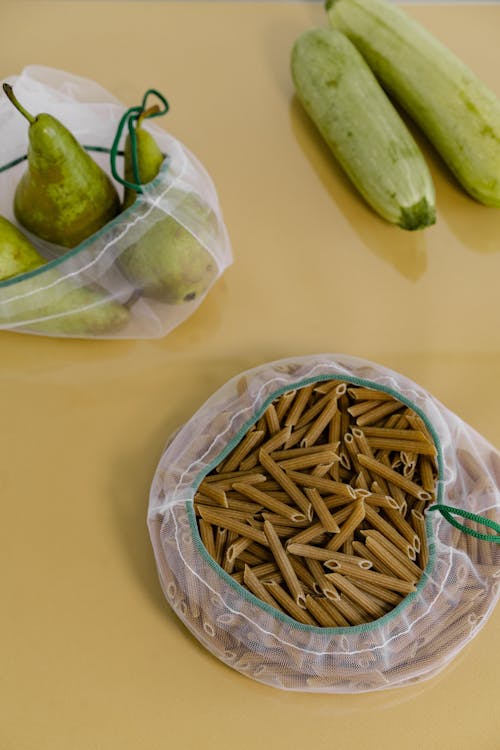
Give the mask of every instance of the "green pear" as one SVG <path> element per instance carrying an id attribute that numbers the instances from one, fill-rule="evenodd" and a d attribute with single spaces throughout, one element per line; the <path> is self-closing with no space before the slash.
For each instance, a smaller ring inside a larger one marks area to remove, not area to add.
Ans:
<path id="1" fill-rule="evenodd" d="M 28 272 L 45 264 L 46 260 L 41 256 L 21 231 L 5 218 L 0 215 L 0 281 L 6 280 L 21 274 Z"/>
<path id="2" fill-rule="evenodd" d="M 179 304 L 196 299 L 206 291 L 217 275 L 217 267 L 214 259 L 204 246 L 178 221 L 157 207 L 144 219 L 152 224 L 142 237 L 119 256 L 120 269 L 142 294 L 170 304 Z M 137 121 L 136 130 L 137 165 L 141 184 L 146 184 L 156 177 L 164 160 L 163 155 L 152 135 L 142 128 L 142 122 L 156 107 L 144 111 Z M 175 199 L 199 221 L 214 221 L 213 213 L 193 194 L 176 192 Z M 132 147 L 130 135 L 126 138 L 124 171 L 126 180 L 136 183 L 132 162 Z M 127 188 L 124 197 L 124 209 L 133 204 L 137 197 L 136 191 Z"/>
<path id="3" fill-rule="evenodd" d="M 152 135 L 142 127 L 143 120 L 150 115 L 158 112 L 160 108 L 156 105 L 144 111 L 138 117 L 135 129 L 135 134 L 137 147 L 138 160 L 139 184 L 146 184 L 152 181 L 157 175 L 165 157 L 158 146 Z M 125 165 L 124 172 L 125 180 L 132 183 L 136 183 L 133 167 L 131 139 L 130 135 L 127 135 L 125 146 L 125 152 L 124 159 Z M 125 187 L 123 206 L 123 211 L 131 206 L 135 201 L 137 197 L 137 192 L 131 188 Z"/>
<path id="4" fill-rule="evenodd" d="M 93 234 L 118 214 L 120 207 L 118 194 L 111 180 L 62 123 L 49 114 L 43 113 L 33 116 L 22 107 L 9 84 L 4 84 L 3 88 L 9 99 L 29 123 L 28 168 L 21 178 L 15 193 L 14 210 L 18 222 L 35 235 L 49 242 L 66 247 L 74 247 Z"/>
<path id="5" fill-rule="evenodd" d="M 78 287 L 67 279 L 63 279 L 56 268 L 48 268 L 43 271 L 0 288 L 0 326 L 15 326 L 39 333 L 68 336 L 99 336 L 122 328 L 130 318 L 126 307 L 113 300 L 109 300 L 104 291 L 98 288 Z M 0 217 L 0 280 L 6 280 L 44 266 L 47 262 L 23 234 L 5 218 Z M 35 318 L 47 318 L 37 323 L 28 323 Z"/>

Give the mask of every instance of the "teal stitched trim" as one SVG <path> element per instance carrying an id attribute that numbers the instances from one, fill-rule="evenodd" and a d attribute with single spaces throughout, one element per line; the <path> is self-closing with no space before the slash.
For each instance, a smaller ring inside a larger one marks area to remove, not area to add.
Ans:
<path id="1" fill-rule="evenodd" d="M 302 624 L 259 599 L 236 581 L 210 556 L 201 539 L 196 521 L 193 500 L 187 500 L 185 504 L 193 540 L 197 550 L 211 568 L 246 601 L 259 607 L 269 615 L 285 623 L 292 629 L 327 634 L 345 634 L 369 632 L 389 623 L 395 618 L 419 595 L 427 580 L 432 574 L 436 560 L 436 542 L 431 517 L 426 517 L 426 530 L 429 547 L 429 560 L 415 591 L 405 597 L 397 606 L 384 616 L 371 622 L 355 626 L 327 628 Z M 250 418 L 218 456 L 196 478 L 193 489 L 193 496 L 204 477 L 230 453 L 248 430 L 262 415 L 273 400 L 284 393 L 313 383 L 338 379 L 357 385 L 368 387 L 387 393 L 413 409 L 422 419 L 431 434 L 437 450 L 438 476 L 438 490 L 437 503 L 441 504 L 443 490 L 441 481 L 443 474 L 443 460 L 441 444 L 437 433 L 425 414 L 411 401 L 394 390 L 365 379 L 337 374 L 339 375 L 325 375 L 307 378 L 297 383 L 289 384 L 277 390 L 268 397 L 257 413 Z"/>
<path id="2" fill-rule="evenodd" d="M 494 521 L 480 515 L 455 507 L 441 504 L 442 505 L 434 505 L 428 508 L 428 511 L 439 511 L 443 516 L 451 525 L 465 533 L 483 541 L 490 542 L 494 542 L 500 545 L 500 525 Z M 475 522 L 480 525 L 496 530 L 496 534 L 484 534 L 476 531 L 460 523 L 452 517 L 456 515 Z"/>
<path id="3" fill-rule="evenodd" d="M 140 200 L 140 195 L 134 204 L 124 211 L 120 213 L 103 227 L 95 233 L 73 248 L 69 249 L 60 256 L 48 262 L 42 266 L 24 274 L 20 274 L 12 278 L 0 282 L 0 289 L 19 283 L 42 274 L 47 270 L 54 269 L 69 258 L 74 257 L 112 229 L 119 226 L 123 221 L 123 217 L 137 209 L 137 201 Z M 162 181 L 170 166 L 170 158 L 166 157 L 160 169 L 156 178 L 148 184 L 152 187 L 156 186 Z M 86 147 L 87 150 L 102 150 L 107 153 L 111 151 L 102 147 Z"/>

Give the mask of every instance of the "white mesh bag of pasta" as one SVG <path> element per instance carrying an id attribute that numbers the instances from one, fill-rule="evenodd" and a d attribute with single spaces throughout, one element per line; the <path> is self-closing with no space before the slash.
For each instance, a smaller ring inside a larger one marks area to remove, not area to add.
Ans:
<path id="1" fill-rule="evenodd" d="M 142 193 L 134 203 L 81 243 L 69 250 L 35 237 L 17 223 L 14 214 L 14 195 L 18 182 L 25 171 L 28 142 L 28 124 L 2 93 L 0 101 L 0 214 L 21 228 L 48 263 L 29 273 L 0 282 L 0 329 L 59 337 L 100 338 L 153 338 L 165 335 L 193 313 L 232 259 L 230 244 L 213 182 L 203 166 L 183 144 L 149 119 L 142 126 L 152 134 L 165 159 L 156 178 L 142 188 Z M 122 186 L 116 177 L 123 175 L 124 133 L 117 146 L 114 174 L 110 155 L 119 123 L 127 108 L 110 93 L 93 81 L 43 66 L 28 66 L 18 75 L 9 76 L 5 81 L 13 86 L 17 98 L 30 113 L 50 113 L 64 124 L 109 176 L 121 198 Z"/>
<path id="2" fill-rule="evenodd" d="M 209 651 L 234 669 L 265 684 L 289 690 L 334 693 L 355 693 L 408 685 L 431 677 L 445 667 L 483 627 L 499 597 L 500 567 L 499 523 L 500 519 L 500 455 L 487 441 L 418 385 L 402 375 L 378 365 L 349 356 L 324 354 L 272 362 L 243 373 L 220 388 L 172 438 L 164 452 L 152 483 L 148 521 L 161 583 L 167 600 L 184 624 Z M 193 498 L 201 482 L 232 450 L 278 395 L 330 380 L 345 381 L 354 387 L 375 389 L 398 400 L 425 425 L 435 444 L 437 467 L 433 500 L 444 512 L 424 511 L 429 554 L 423 574 L 413 590 L 388 612 L 363 624 L 325 627 L 304 623 L 273 607 L 246 589 L 209 554 L 197 527 Z M 468 530 L 455 520 L 461 515 L 474 521 Z M 483 518 L 487 528 L 489 536 L 478 531 Z M 443 509 L 453 507 L 455 516 Z"/>

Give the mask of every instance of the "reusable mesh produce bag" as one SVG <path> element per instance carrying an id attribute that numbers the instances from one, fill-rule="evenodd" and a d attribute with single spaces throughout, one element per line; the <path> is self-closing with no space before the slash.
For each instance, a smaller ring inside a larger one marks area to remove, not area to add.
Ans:
<path id="1" fill-rule="evenodd" d="M 0 283 L 0 329 L 54 336 L 93 338 L 147 338 L 164 336 L 193 313 L 216 280 L 232 260 L 230 244 L 213 182 L 203 167 L 182 143 L 148 120 L 145 127 L 154 137 L 165 158 L 157 178 L 143 187 L 135 203 L 78 246 L 69 250 L 52 245 L 34 237 L 18 225 L 13 214 L 14 191 L 26 168 L 27 124 L 4 95 L 0 100 L 0 214 L 19 226 L 49 263 L 41 268 Z M 92 81 L 46 67 L 28 66 L 19 75 L 6 78 L 28 111 L 49 113 L 61 121 L 111 177 L 110 152 L 120 120 L 127 110 L 114 96 Z M 151 268 L 151 252 L 163 245 L 171 249 L 170 238 L 175 238 L 177 253 L 170 256 L 166 285 L 155 290 L 156 270 Z M 120 196 L 122 187 L 114 180 Z M 137 279 L 146 275 L 147 283 Z M 125 136 L 118 145 L 123 148 Z"/>
<path id="2" fill-rule="evenodd" d="M 355 693 L 407 685 L 432 677 L 450 662 L 485 624 L 499 598 L 500 574 L 500 491 L 500 455 L 487 441 L 423 389 L 404 376 L 373 363 L 348 356 L 326 354 L 289 359 L 266 364 L 235 377 L 218 390 L 168 442 L 159 464 L 151 488 L 148 522 L 162 588 L 175 613 L 202 644 L 218 658 L 240 672 L 268 685 L 290 690 L 332 693 Z M 362 625 L 329 628 L 305 625 L 269 606 L 241 586 L 211 558 L 201 540 L 193 507 L 193 497 L 203 478 L 230 453 L 277 395 L 332 378 L 392 395 L 420 416 L 436 444 L 438 472 L 435 505 L 425 513 L 430 557 L 416 589 L 384 616 Z M 467 527 L 458 520 L 461 516 L 474 523 Z"/>

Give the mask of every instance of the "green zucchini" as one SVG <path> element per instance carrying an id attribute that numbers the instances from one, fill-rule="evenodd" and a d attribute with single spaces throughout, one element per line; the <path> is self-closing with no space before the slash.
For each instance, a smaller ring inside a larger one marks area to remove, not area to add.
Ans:
<path id="1" fill-rule="evenodd" d="M 341 33 L 332 29 L 323 28 L 308 30 L 297 39 L 293 47 L 291 61 L 292 75 L 298 97 L 338 161 L 356 188 L 377 213 L 390 222 L 409 230 L 420 229 L 435 223 L 435 198 L 432 180 L 421 152 L 371 71 L 352 43 Z"/>
<path id="2" fill-rule="evenodd" d="M 408 112 L 434 145 L 465 190 L 478 201 L 487 205 L 500 206 L 500 101 L 467 66 L 421 25 L 409 17 L 407 13 L 385 0 L 327 0 L 326 5 L 331 26 L 347 35 L 356 46 L 389 94 Z"/>

